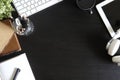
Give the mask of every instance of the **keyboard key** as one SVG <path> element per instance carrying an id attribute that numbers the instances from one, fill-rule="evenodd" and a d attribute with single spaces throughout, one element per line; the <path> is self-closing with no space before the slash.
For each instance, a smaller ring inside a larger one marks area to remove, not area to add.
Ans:
<path id="1" fill-rule="evenodd" d="M 27 16 L 26 13 L 22 13 L 21 16 Z"/>
<path id="2" fill-rule="evenodd" d="M 30 11 L 31 9 L 30 5 L 29 7 L 28 5 L 27 10 Z"/>
<path id="3" fill-rule="evenodd" d="M 32 10 L 34 7 L 34 5 L 31 5 Z"/>
<path id="4" fill-rule="evenodd" d="M 38 0 L 35 0 L 35 2 L 38 2 Z"/>
<path id="5" fill-rule="evenodd" d="M 45 0 L 41 0 L 42 4 L 43 3 L 47 2 Z"/>
<path id="6" fill-rule="evenodd" d="M 46 2 L 47 2 L 51 0 L 46 0 Z"/>
<path id="7" fill-rule="evenodd" d="M 21 10 L 18 12 L 23 13 L 27 11 L 27 9 L 25 8 Z"/>
<path id="8" fill-rule="evenodd" d="M 42 3 L 42 1 L 38 2 L 39 5 L 43 4 Z"/>
<path id="9" fill-rule="evenodd" d="M 12 1 L 15 3 L 18 1 L 16 0 Z"/>
<path id="10" fill-rule="evenodd" d="M 31 13 L 32 12 L 28 11 L 27 10 L 26 15 L 30 15 Z"/>
<path id="11" fill-rule="evenodd" d="M 37 7 L 38 5 L 38 3 L 35 3 L 34 6 Z"/>
<path id="12" fill-rule="evenodd" d="M 27 5 L 30 6 L 31 4 L 32 3 L 28 2 Z"/>
<path id="13" fill-rule="evenodd" d="M 27 4 L 24 4 L 24 7 L 27 7 Z"/>
<path id="14" fill-rule="evenodd" d="M 32 9 L 31 12 L 32 14 L 36 12 L 36 9 Z"/>
<path id="15" fill-rule="evenodd" d="M 20 10 L 24 8 L 23 6 L 20 6 L 16 9 L 19 10 Z"/>
<path id="16" fill-rule="evenodd" d="M 36 3 L 33 1 L 35 0 L 32 0 L 31 3 L 32 4 Z"/>
<path id="17" fill-rule="evenodd" d="M 41 8 L 40 6 L 39 6 L 35 8 L 37 9 L 38 12 Z"/>
<path id="18" fill-rule="evenodd" d="M 20 4 L 24 4 L 24 0 L 20 2 L 22 3 Z"/>
<path id="19" fill-rule="evenodd" d="M 28 2 L 30 0 L 25 0 L 25 2 Z"/>
<path id="20" fill-rule="evenodd" d="M 22 5 L 18 2 L 17 1 L 16 6 L 19 6 Z"/>

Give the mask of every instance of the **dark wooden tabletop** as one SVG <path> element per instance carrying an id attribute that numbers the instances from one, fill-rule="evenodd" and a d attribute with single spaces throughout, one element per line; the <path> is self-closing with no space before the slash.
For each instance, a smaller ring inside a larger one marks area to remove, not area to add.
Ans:
<path id="1" fill-rule="evenodd" d="M 93 9 L 93 14 L 91 15 L 86 11 L 80 10 L 76 5 L 76 4 L 75 0 L 64 0 L 64 1 L 46 9 L 34 15 L 29 17 L 33 22 L 35 27 L 35 30 L 33 34 L 29 36 L 18 36 L 22 49 L 21 53 L 22 52 L 23 52 L 27 53 L 28 59 L 30 63 L 32 69 L 35 76 L 36 80 L 120 80 L 120 67 L 113 63 L 110 56 L 108 55 L 106 50 L 105 47 L 110 38 L 111 38 L 107 30 L 98 13 L 95 7 Z M 97 4 L 104 0 L 97 0 L 96 4 Z"/>

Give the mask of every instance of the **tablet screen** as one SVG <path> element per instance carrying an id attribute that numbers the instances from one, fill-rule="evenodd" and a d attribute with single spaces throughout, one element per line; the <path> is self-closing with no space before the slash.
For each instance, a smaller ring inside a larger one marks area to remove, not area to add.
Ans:
<path id="1" fill-rule="evenodd" d="M 120 28 L 120 0 L 116 0 L 102 7 L 103 10 L 105 14 L 108 19 L 108 20 L 110 23 L 112 27 L 115 31 L 119 28 Z"/>

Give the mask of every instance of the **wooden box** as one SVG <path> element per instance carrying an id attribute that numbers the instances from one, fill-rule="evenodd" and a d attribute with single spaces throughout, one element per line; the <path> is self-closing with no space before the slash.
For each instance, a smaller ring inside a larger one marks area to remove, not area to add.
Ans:
<path id="1" fill-rule="evenodd" d="M 9 20 L 3 20 L 5 21 L 0 21 L 0 56 L 6 55 L 16 51 L 20 51 L 21 49 L 21 47 L 18 39 L 17 36 L 14 31 L 12 27 L 11 21 Z"/>

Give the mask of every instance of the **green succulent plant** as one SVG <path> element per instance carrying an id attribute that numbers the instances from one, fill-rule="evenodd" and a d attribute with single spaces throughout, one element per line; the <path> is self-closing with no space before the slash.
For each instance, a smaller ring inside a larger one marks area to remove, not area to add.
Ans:
<path id="1" fill-rule="evenodd" d="M 11 5 L 12 0 L 0 0 L 0 20 L 3 20 L 5 18 L 10 18 L 11 16 L 11 12 L 14 10 L 12 6 Z"/>

